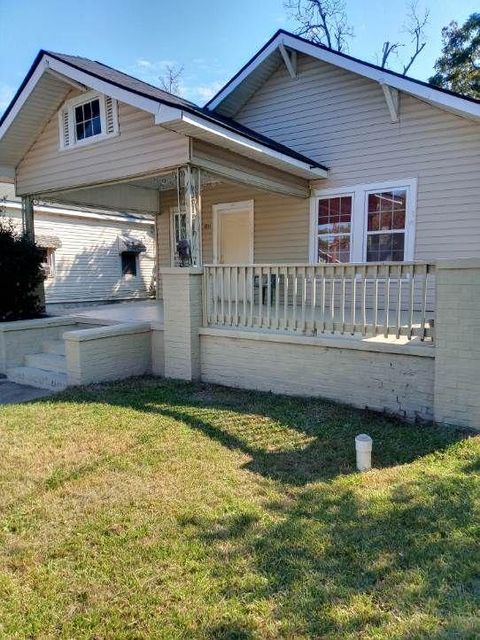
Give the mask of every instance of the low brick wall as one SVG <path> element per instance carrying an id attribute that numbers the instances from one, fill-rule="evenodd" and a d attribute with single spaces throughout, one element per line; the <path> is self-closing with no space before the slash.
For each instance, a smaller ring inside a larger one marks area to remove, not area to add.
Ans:
<path id="1" fill-rule="evenodd" d="M 152 323 L 151 345 L 152 347 L 152 374 L 154 375 L 163 377 L 165 374 L 165 358 L 164 331 L 163 324 Z"/>
<path id="2" fill-rule="evenodd" d="M 151 371 L 152 352 L 150 323 L 128 323 L 77 331 L 68 331 L 64 333 L 68 380 L 68 385 L 75 385 L 114 380 L 145 374 Z"/>
<path id="3" fill-rule="evenodd" d="M 435 348 L 427 346 L 401 345 L 346 338 L 310 338 L 252 332 L 215 329 L 200 329 L 201 355 L 201 376 L 204 381 L 242 388 L 294 395 L 323 397 L 362 408 L 388 412 L 410 420 L 433 421 L 435 358 Z"/>
<path id="4" fill-rule="evenodd" d="M 22 365 L 25 355 L 41 351 L 43 341 L 59 339 L 64 331 L 77 325 L 76 319 L 59 317 L 55 318 L 48 318 L 0 323 L 0 373 L 5 374 L 9 368 Z"/>

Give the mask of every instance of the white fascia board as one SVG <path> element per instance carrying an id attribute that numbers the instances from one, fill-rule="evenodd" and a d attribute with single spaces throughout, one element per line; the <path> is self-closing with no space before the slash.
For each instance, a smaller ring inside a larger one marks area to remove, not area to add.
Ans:
<path id="1" fill-rule="evenodd" d="M 368 78 L 377 82 L 405 92 L 449 110 L 456 112 L 475 119 L 480 119 L 480 105 L 456 96 L 441 92 L 432 87 L 427 87 L 416 83 L 407 78 L 394 75 L 382 70 L 371 67 L 367 64 L 341 56 L 334 52 L 319 48 L 312 43 L 304 42 L 286 34 L 280 34 L 256 59 L 252 61 L 234 81 L 230 84 L 209 104 L 208 109 L 213 110 L 269 55 L 281 45 L 294 49 L 301 53 Z"/>
<path id="2" fill-rule="evenodd" d="M 206 121 L 202 118 L 178 109 L 168 108 L 170 111 L 159 111 L 163 114 L 155 117 L 156 124 L 161 124 L 167 126 L 171 124 L 173 129 L 176 122 L 181 122 L 219 137 L 224 140 L 235 143 L 242 147 L 269 157 L 291 167 L 307 172 L 311 177 L 326 178 L 328 174 L 326 170 L 318 167 L 313 167 L 309 164 L 272 149 L 228 129 L 218 124 Z"/>
<path id="3" fill-rule="evenodd" d="M 0 127 L 0 141 L 12 123 L 18 113 L 23 106 L 38 82 L 43 74 L 46 70 L 47 66 L 44 58 L 42 58 L 34 72 L 21 93 L 18 97 L 13 108 L 9 113 Z"/>
<path id="4" fill-rule="evenodd" d="M 0 128 L 0 140 L 8 129 L 32 92 L 43 74 L 49 70 L 66 77 L 65 83 L 71 84 L 70 80 L 109 96 L 115 99 L 153 114 L 157 113 L 158 105 L 158 101 L 138 95 L 127 89 L 121 88 L 105 80 L 99 79 L 86 72 L 76 69 L 67 64 L 49 56 L 45 55 L 41 60 L 27 84 L 17 99 L 14 106 L 3 123 Z"/>
<path id="5" fill-rule="evenodd" d="M 44 213 L 54 215 L 66 216 L 80 218 L 96 219 L 106 221 L 110 221 L 144 225 L 153 226 L 154 224 L 154 220 L 145 218 L 133 219 L 127 215 L 124 216 L 112 214 L 112 215 L 93 212 L 69 209 L 45 205 L 34 205 L 34 212 Z M 20 202 L 6 200 L 8 201 L 0 202 L 6 209 L 20 209 L 21 211 L 22 206 Z"/>
<path id="6" fill-rule="evenodd" d="M 90 88 L 115 99 L 148 112 L 155 114 L 158 108 L 158 101 L 156 100 L 141 96 L 127 89 L 120 88 L 106 80 L 100 79 L 93 76 L 86 72 L 74 68 L 67 64 L 50 57 L 46 56 L 48 68 L 72 79 Z"/>
<path id="7" fill-rule="evenodd" d="M 214 111 L 223 100 L 257 67 L 277 49 L 278 49 L 280 44 L 285 45 L 284 36 L 279 36 L 266 48 L 259 54 L 257 58 L 250 63 L 230 84 L 226 86 L 224 90 L 210 102 L 208 104 L 207 109 Z"/>
<path id="8" fill-rule="evenodd" d="M 163 104 L 157 104 L 157 110 L 155 114 L 155 125 L 162 125 L 167 123 L 171 123 L 175 121 L 181 121 L 182 119 L 183 112 L 181 109 L 173 107 Z"/>

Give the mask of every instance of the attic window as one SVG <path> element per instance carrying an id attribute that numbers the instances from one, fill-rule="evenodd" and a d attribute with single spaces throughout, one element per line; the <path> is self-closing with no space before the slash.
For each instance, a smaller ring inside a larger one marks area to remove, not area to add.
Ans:
<path id="1" fill-rule="evenodd" d="M 59 114 L 60 148 L 64 149 L 91 143 L 118 134 L 117 102 L 110 97 L 94 92 L 90 92 L 68 100 L 61 109 Z"/>
<path id="2" fill-rule="evenodd" d="M 102 130 L 100 112 L 100 103 L 98 98 L 89 102 L 79 105 L 75 107 L 75 122 L 76 140 L 78 141 L 101 134 Z"/>

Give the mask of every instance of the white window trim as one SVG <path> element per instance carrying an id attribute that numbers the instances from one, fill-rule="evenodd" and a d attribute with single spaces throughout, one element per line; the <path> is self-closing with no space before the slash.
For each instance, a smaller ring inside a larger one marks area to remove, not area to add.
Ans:
<path id="1" fill-rule="evenodd" d="M 310 200 L 310 223 L 309 260 L 310 264 L 318 264 L 318 233 L 317 226 L 318 204 L 319 200 L 331 197 L 352 196 L 352 211 L 350 257 L 350 262 L 357 263 L 366 263 L 367 241 L 367 199 L 369 193 L 404 188 L 407 192 L 404 255 L 404 262 L 414 261 L 415 251 L 415 242 L 417 194 L 417 178 L 410 178 L 402 180 L 394 180 L 375 183 L 369 183 L 337 188 L 319 189 L 314 190 L 313 195 Z"/>
<path id="2" fill-rule="evenodd" d="M 250 242 L 249 251 L 249 263 L 253 265 L 254 259 L 254 199 L 251 200 L 217 204 L 212 206 L 213 232 L 213 264 L 220 264 L 218 260 L 219 254 L 219 223 L 218 218 L 219 214 L 235 213 L 241 210 L 247 210 L 249 214 L 249 238 Z"/>
<path id="3" fill-rule="evenodd" d="M 96 91 L 90 91 L 66 100 L 58 112 L 59 134 L 59 150 L 66 151 L 93 144 L 118 135 L 119 131 L 117 101 L 112 98 L 113 120 L 113 132 L 107 133 L 106 111 L 105 102 L 107 96 Z M 76 106 L 99 99 L 101 125 L 102 133 L 80 140 L 76 140 L 76 132 L 74 111 Z M 63 114 L 66 109 L 68 112 L 68 126 L 72 142 L 67 146 L 65 146 L 63 132 Z"/>

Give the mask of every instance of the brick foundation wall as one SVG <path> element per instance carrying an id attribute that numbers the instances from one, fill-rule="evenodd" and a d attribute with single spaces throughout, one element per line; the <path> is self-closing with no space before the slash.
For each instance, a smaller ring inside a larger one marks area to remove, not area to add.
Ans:
<path id="1" fill-rule="evenodd" d="M 376 345 L 374 350 L 362 348 L 338 348 L 339 339 L 331 342 L 332 346 L 324 346 L 326 340 L 316 346 L 313 340 L 308 344 L 300 344 L 301 338 L 290 341 L 284 336 L 280 342 L 264 334 L 252 334 L 244 333 L 242 337 L 234 336 L 235 331 L 224 337 L 221 330 L 207 330 L 201 334 L 201 374 L 204 381 L 235 387 L 304 396 L 318 396 L 364 408 L 392 413 L 410 420 L 432 421 L 433 417 L 434 391 L 434 348 L 421 347 L 425 355 L 416 355 L 413 348 L 409 356 L 391 352 Z"/>

